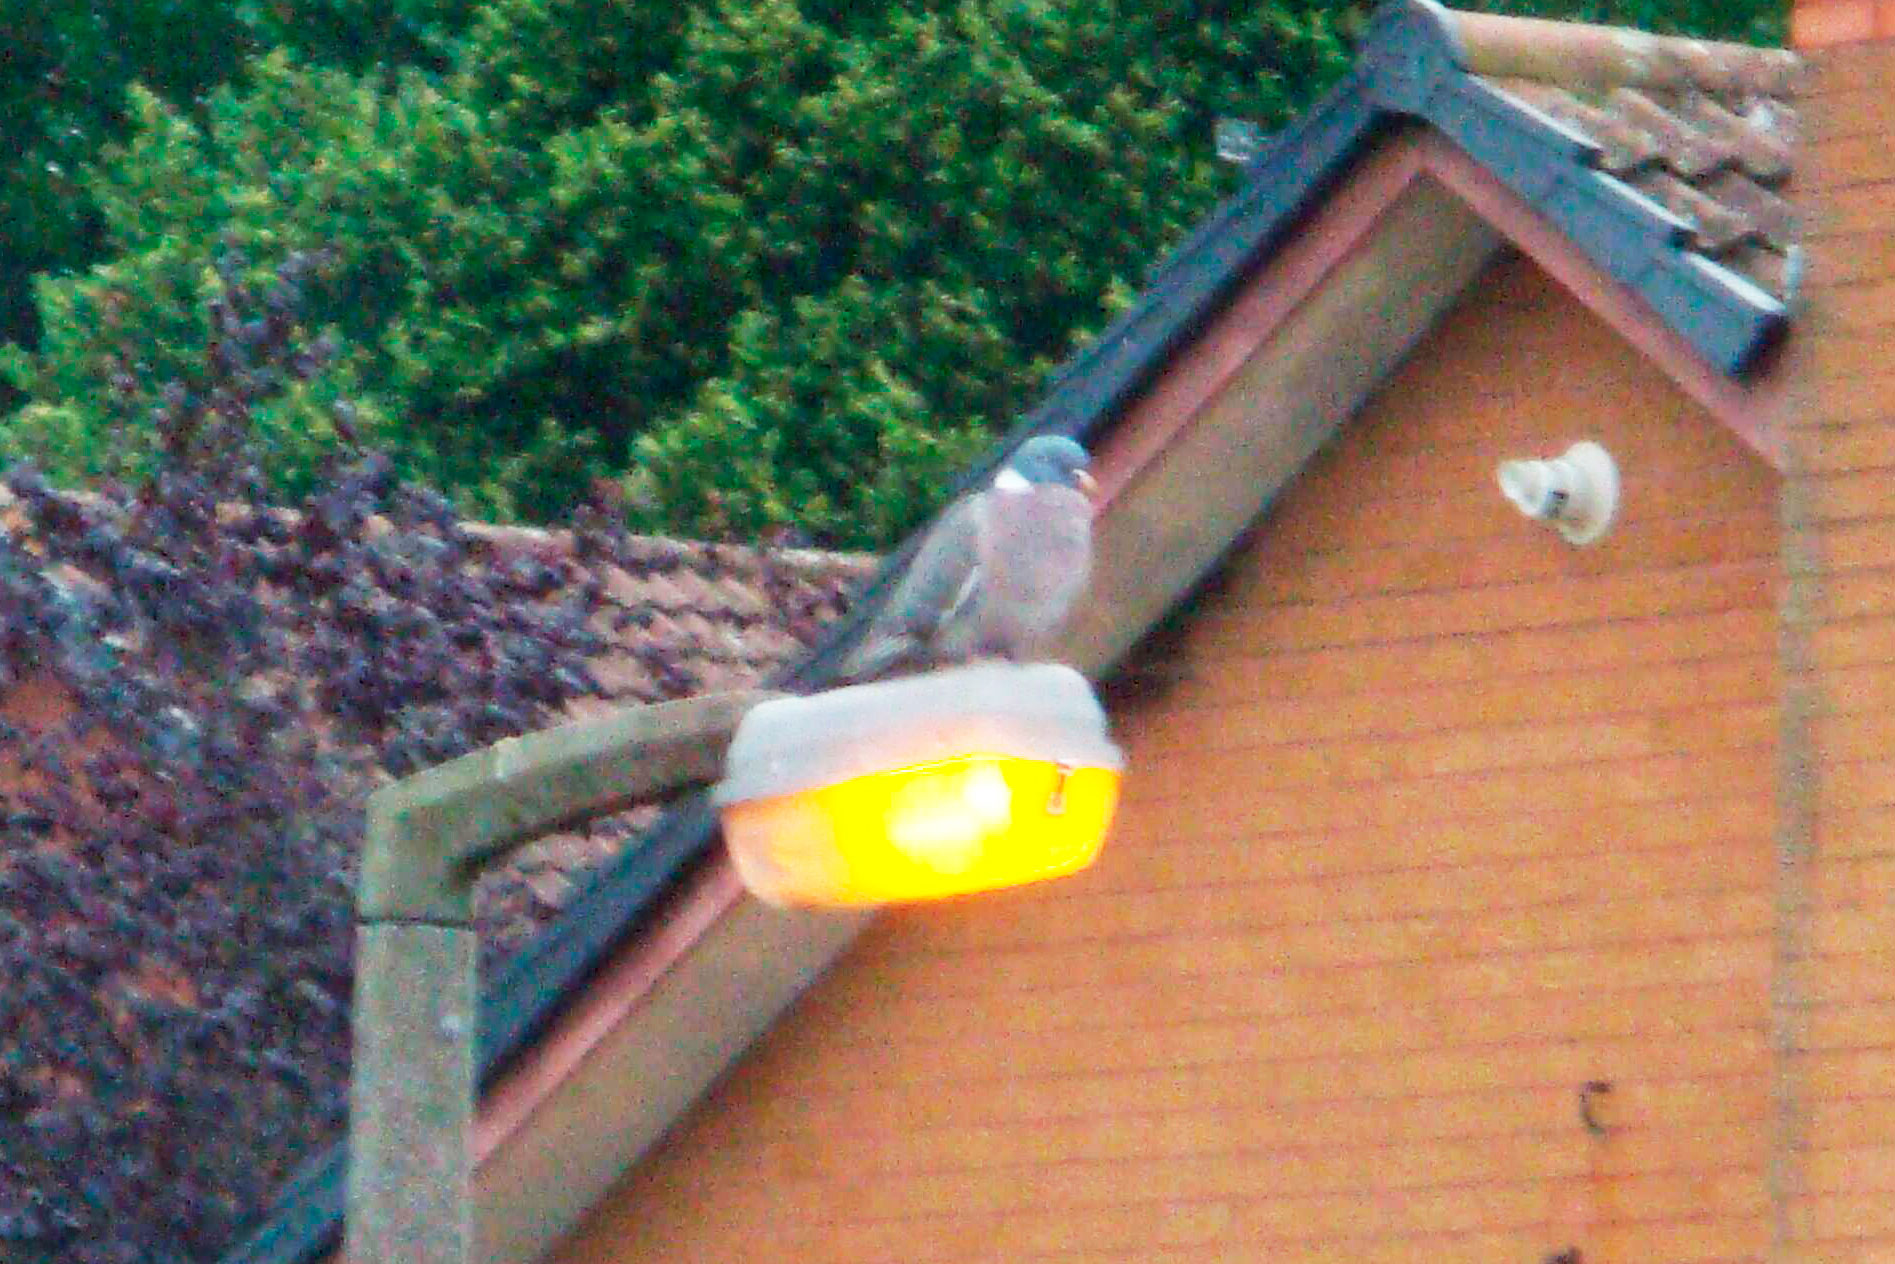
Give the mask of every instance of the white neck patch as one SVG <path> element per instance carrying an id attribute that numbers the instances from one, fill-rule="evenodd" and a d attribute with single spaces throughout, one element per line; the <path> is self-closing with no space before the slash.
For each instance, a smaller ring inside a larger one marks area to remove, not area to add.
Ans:
<path id="1" fill-rule="evenodd" d="M 1033 485 L 1016 470 L 1010 467 L 1005 467 L 997 474 L 993 482 L 994 488 L 1003 492 L 1018 493 L 1029 491 Z"/>

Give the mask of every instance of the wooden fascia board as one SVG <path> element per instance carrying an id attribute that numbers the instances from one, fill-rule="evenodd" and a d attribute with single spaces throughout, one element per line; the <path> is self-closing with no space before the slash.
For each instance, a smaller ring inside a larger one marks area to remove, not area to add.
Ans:
<path id="1" fill-rule="evenodd" d="M 1331 194 L 1318 219 L 1295 236 L 1170 363 L 1163 374 L 1123 412 L 1095 455 L 1094 465 L 1103 498 L 1108 502 L 1160 453 L 1194 417 L 1204 402 L 1234 376 L 1256 351 L 1368 236 L 1387 209 L 1407 190 L 1423 167 L 1411 132 L 1379 147 Z"/>
<path id="2" fill-rule="evenodd" d="M 564 1045 L 558 1065 L 517 1067 L 489 1096 L 476 1123 L 475 1260 L 479 1264 L 522 1264 L 540 1258 L 570 1233 L 621 1177 L 852 943 L 873 915 L 863 911 L 812 913 L 771 908 L 745 894 L 726 856 L 711 859 L 682 904 L 678 930 L 652 951 L 634 944 L 606 967 L 620 976 L 606 979 L 556 1043 Z"/>
<path id="3" fill-rule="evenodd" d="M 1103 482 L 1115 490 L 1110 512 L 1098 521 L 1094 587 L 1068 632 L 1069 645 L 1080 661 L 1114 663 L 1151 627 L 1173 611 L 1269 504 L 1464 292 L 1502 244 L 1498 233 L 1434 182 L 1419 178 L 1406 145 L 1372 158 L 1339 194 L 1349 212 L 1338 233 L 1326 218 L 1313 221 L 1204 328 L 1197 343 L 1173 362 L 1161 385 L 1134 403 L 1094 457 Z M 1165 434 L 1162 444 L 1145 441 L 1151 429 Z"/>
<path id="4" fill-rule="evenodd" d="M 482 1165 L 525 1128 L 533 1112 L 618 1026 L 627 1020 L 657 984 L 742 898 L 743 892 L 732 867 L 720 856 L 695 877 L 647 934 L 628 942 L 607 962 L 560 1021 L 557 1031 L 534 1045 L 535 1055 L 521 1059 L 486 1090 L 476 1121 L 472 1146 L 476 1165 Z"/>
<path id="5" fill-rule="evenodd" d="M 1562 285 L 1572 295 L 1627 340 L 1770 465 L 1781 472 L 1785 458 L 1780 421 L 1784 393 L 1780 375 L 1761 371 L 1750 384 L 1711 367 L 1686 338 L 1664 323 L 1636 291 L 1606 274 L 1550 221 L 1483 166 L 1438 133 L 1427 132 L 1414 140 L 1420 170 L 1450 189 Z"/>

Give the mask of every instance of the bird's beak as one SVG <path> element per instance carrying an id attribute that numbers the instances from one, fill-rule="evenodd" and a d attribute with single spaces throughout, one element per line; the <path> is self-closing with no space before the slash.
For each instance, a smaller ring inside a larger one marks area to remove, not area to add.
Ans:
<path id="1" fill-rule="evenodd" d="M 1088 472 L 1084 470 L 1075 470 L 1074 475 L 1076 484 L 1089 499 L 1097 499 L 1099 486 L 1095 478 Z"/>

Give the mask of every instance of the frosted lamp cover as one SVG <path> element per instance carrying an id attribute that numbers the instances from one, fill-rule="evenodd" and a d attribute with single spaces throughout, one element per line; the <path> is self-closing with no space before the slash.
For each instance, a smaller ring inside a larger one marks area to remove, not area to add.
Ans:
<path id="1" fill-rule="evenodd" d="M 715 793 L 734 861 L 746 885 L 761 898 L 785 905 L 858 905 L 936 898 L 1049 878 L 1081 869 L 1096 856 L 1115 809 L 1122 756 L 1106 737 L 1105 717 L 1083 676 L 1056 665 L 982 665 L 765 703 L 747 715 L 730 748 L 725 779 Z"/>

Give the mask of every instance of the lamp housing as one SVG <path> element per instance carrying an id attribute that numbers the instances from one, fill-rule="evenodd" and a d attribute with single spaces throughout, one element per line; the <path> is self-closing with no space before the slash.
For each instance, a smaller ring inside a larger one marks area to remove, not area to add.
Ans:
<path id="1" fill-rule="evenodd" d="M 857 906 L 940 898 L 1052 878 L 1082 869 L 1096 857 L 1115 810 L 1123 757 L 1108 737 L 1104 712 L 1083 675 L 1063 665 L 986 663 L 765 702 L 745 715 L 727 752 L 725 775 L 713 794 L 737 871 L 748 890 L 767 902 L 789 906 Z"/>

